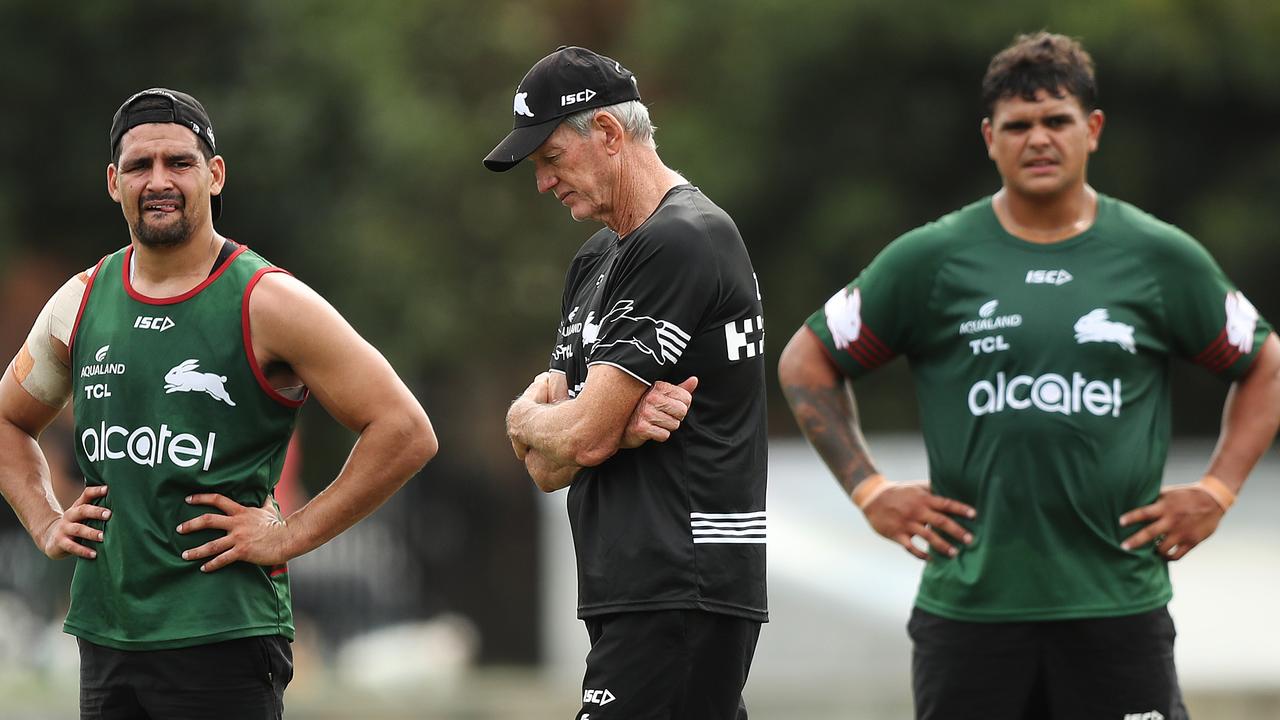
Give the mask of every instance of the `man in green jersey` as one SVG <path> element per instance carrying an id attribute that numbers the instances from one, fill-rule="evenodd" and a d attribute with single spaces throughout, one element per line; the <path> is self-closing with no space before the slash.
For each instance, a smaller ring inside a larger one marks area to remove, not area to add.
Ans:
<path id="1" fill-rule="evenodd" d="M 81 644 L 81 718 L 280 718 L 284 689 L 292 675 L 293 624 L 286 562 L 321 545 L 373 511 L 429 460 L 437 448 L 431 425 L 422 408 L 383 357 L 312 289 L 214 230 L 226 174 L 204 106 L 185 93 L 155 87 L 126 99 L 111 124 L 107 192 L 122 207 L 131 242 L 65 284 L 50 300 L 0 384 L 0 488 L 37 545 L 51 558 L 74 556 L 77 563 L 65 627 Z M 272 497 L 298 410 L 309 392 L 359 437 L 345 466 L 325 491 L 285 519 Z M 46 463 L 35 439 L 74 396 L 76 456 L 87 486 L 65 511 L 54 499 Z"/>
<path id="2" fill-rule="evenodd" d="M 1127 204 L 1096 192 L 1086 182 L 1087 157 L 1097 148 L 1105 117 L 1097 107 L 1092 61 L 1078 43 L 1060 35 L 1022 36 L 992 60 L 983 83 L 982 136 L 1004 184 L 997 193 L 894 240 L 855 280 L 835 294 L 792 338 L 780 360 L 780 380 L 801 428 L 874 529 L 927 562 L 908 629 L 914 643 L 913 681 L 917 718 L 993 720 L 1031 718 L 1185 718 L 1173 662 L 1173 626 L 1165 607 L 1171 596 L 1167 562 L 1181 558 L 1212 533 L 1276 431 L 1280 410 L 1280 345 L 1269 326 L 1193 238 Z M 849 383 L 898 355 L 907 356 L 915 381 L 930 469 L 928 482 L 896 482 L 879 475 L 864 444 Z M 1186 357 L 1230 382 L 1219 441 L 1200 482 L 1160 488 L 1170 429 L 1169 358 Z"/>

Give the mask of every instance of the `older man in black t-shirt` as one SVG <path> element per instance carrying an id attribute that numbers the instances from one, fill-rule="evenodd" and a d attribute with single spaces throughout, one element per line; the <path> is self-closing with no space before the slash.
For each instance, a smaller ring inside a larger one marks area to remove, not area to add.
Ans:
<path id="1" fill-rule="evenodd" d="M 513 105 L 515 128 L 484 160 L 489 170 L 506 171 L 527 157 L 532 160 L 540 192 L 552 191 L 577 220 L 597 220 L 605 225 L 579 250 L 568 270 L 552 363 L 512 405 L 506 421 L 513 446 L 539 487 L 548 492 L 569 486 L 568 506 L 578 560 L 579 610 L 591 639 L 579 719 L 636 718 L 746 719 L 741 696 L 762 622 L 767 620 L 765 572 L 767 458 L 762 309 L 755 276 L 742 239 L 729 216 L 657 157 L 648 115 L 632 74 L 615 61 L 581 48 L 563 47 L 535 64 L 518 86 Z"/>

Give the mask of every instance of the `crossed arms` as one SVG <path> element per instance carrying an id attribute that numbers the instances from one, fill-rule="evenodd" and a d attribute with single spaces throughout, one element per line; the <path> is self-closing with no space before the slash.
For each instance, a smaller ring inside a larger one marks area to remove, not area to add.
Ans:
<path id="1" fill-rule="evenodd" d="M 569 486 L 580 468 L 600 465 L 620 449 L 635 448 L 648 441 L 665 442 L 685 418 L 698 382 L 694 376 L 677 385 L 659 381 L 648 387 L 638 379 L 610 365 L 596 364 L 590 367 L 582 393 L 569 400 L 565 375 L 558 373 L 541 373 L 512 404 L 507 415 L 507 431 L 514 451 L 540 490 L 551 492 Z"/>

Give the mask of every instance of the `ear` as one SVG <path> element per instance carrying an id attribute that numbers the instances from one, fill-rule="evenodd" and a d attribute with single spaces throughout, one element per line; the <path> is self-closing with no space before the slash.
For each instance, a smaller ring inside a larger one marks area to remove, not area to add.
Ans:
<path id="1" fill-rule="evenodd" d="M 224 186 L 226 178 L 225 162 L 222 156 L 216 155 L 208 161 L 212 178 L 210 188 L 211 195 L 219 195 Z"/>
<path id="2" fill-rule="evenodd" d="M 610 113 L 602 111 L 597 113 L 593 119 L 593 125 L 604 134 L 604 144 L 606 152 L 610 155 L 615 155 L 620 152 L 625 138 L 625 132 L 619 121 Z"/>
<path id="3" fill-rule="evenodd" d="M 121 202 L 120 194 L 117 186 L 118 174 L 118 169 L 113 162 L 107 166 L 106 178 L 107 176 L 107 191 L 112 200 L 117 203 Z"/>
<path id="4" fill-rule="evenodd" d="M 1104 114 L 1101 110 L 1095 109 L 1089 113 L 1086 121 L 1088 133 L 1088 149 L 1091 153 L 1097 150 L 1099 146 L 1101 133 L 1105 122 L 1105 118 Z"/>
<path id="5" fill-rule="evenodd" d="M 995 160 L 992 149 L 993 135 L 993 127 L 990 117 L 984 117 L 980 125 L 980 131 L 988 151 L 988 155 L 990 159 Z"/>

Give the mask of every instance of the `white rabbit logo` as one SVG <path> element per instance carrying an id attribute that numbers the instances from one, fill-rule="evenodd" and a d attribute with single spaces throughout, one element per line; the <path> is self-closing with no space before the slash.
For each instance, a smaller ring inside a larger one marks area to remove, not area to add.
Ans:
<path id="1" fill-rule="evenodd" d="M 199 362 L 195 359 L 187 359 L 166 373 L 165 378 L 166 383 L 165 388 L 165 393 L 200 391 L 207 393 L 212 397 L 234 407 L 236 403 L 232 400 L 224 387 L 227 377 L 211 373 L 198 372 Z"/>

